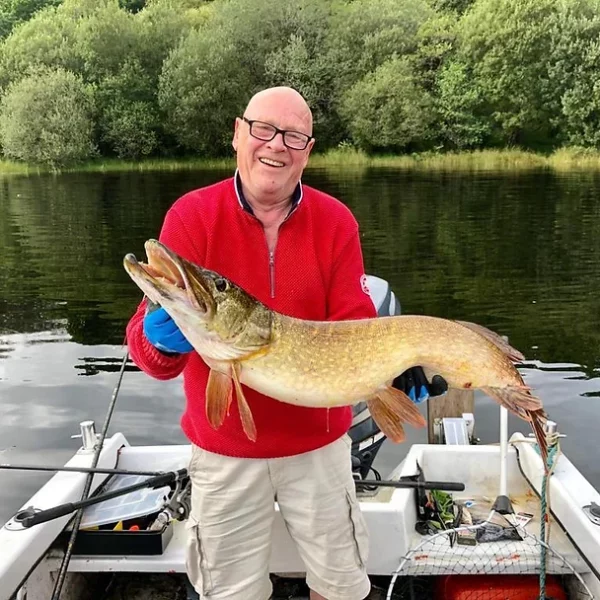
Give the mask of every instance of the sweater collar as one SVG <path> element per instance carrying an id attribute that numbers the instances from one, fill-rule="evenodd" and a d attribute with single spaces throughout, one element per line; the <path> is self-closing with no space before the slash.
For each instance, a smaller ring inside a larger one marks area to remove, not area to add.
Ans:
<path id="1" fill-rule="evenodd" d="M 236 169 L 234 179 L 234 186 L 238 202 L 241 208 L 252 215 L 254 215 L 253 209 L 245 197 L 243 192 L 241 178 L 238 168 Z M 292 201 L 288 216 L 294 212 L 303 199 L 303 191 L 301 183 L 299 181 L 292 195 Z"/>

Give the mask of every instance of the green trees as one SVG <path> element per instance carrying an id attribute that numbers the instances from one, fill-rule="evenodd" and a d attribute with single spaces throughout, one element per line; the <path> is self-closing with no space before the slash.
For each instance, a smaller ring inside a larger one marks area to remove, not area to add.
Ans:
<path id="1" fill-rule="evenodd" d="M 0 39 L 6 38 L 17 25 L 30 19 L 33 14 L 46 7 L 59 5 L 62 0 L 4 0 L 0 6 Z"/>
<path id="2" fill-rule="evenodd" d="M 555 45 L 552 78 L 553 85 L 561 91 L 559 114 L 554 117 L 562 139 L 569 144 L 600 148 L 600 83 L 597 76 L 600 71 L 600 5 L 597 0 L 579 0 L 560 5 L 559 42 Z"/>
<path id="3" fill-rule="evenodd" d="M 10 85 L 1 102 L 0 123 L 0 136 L 5 156 L 35 164 L 47 164 L 58 167 L 88 159 L 94 154 L 92 111 L 92 100 L 89 87 L 84 84 L 81 78 L 61 68 L 43 70 L 31 74 L 23 79 Z"/>
<path id="4" fill-rule="evenodd" d="M 311 100 L 318 106 L 321 96 L 314 93 L 319 81 L 312 78 L 319 75 L 319 69 L 311 69 L 311 61 L 318 56 L 316 51 L 326 19 L 325 5 L 317 0 L 299 0 L 289 3 L 283 3 L 277 0 L 256 0 L 249 4 L 246 0 L 231 0 L 214 4 L 212 17 L 203 25 L 191 31 L 165 61 L 159 85 L 159 102 L 169 130 L 184 149 L 207 154 L 224 152 L 230 148 L 234 115 L 239 115 L 252 94 L 266 85 L 299 84 L 302 91 L 314 92 Z"/>
<path id="5" fill-rule="evenodd" d="M 478 0 L 462 19 L 459 28 L 459 46 L 456 57 L 466 66 L 485 105 L 478 108 L 486 114 L 490 128 L 499 144 L 518 144 L 546 140 L 550 137 L 550 118 L 557 105 L 558 99 L 549 81 L 549 69 L 557 19 L 557 2 L 553 0 Z"/>
<path id="6" fill-rule="evenodd" d="M 233 122 L 253 93 L 269 85 L 291 85 L 303 93 L 313 109 L 318 150 L 344 142 L 372 151 L 401 152 L 436 148 L 455 149 L 516 145 L 526 148 L 548 148 L 566 144 L 600 148 L 600 90 L 596 75 L 600 66 L 600 0 L 338 0 L 328 3 L 318 0 L 83 0 L 9 0 L 0 8 L 0 98 L 6 111 L 21 81 L 32 89 L 36 79 L 52 73 L 70 74 L 85 90 L 91 122 L 91 142 L 101 155 L 137 159 L 145 156 L 198 153 L 205 156 L 229 154 Z M 44 115 L 36 111 L 19 116 L 34 131 L 48 125 Z M 67 162 L 81 151 L 63 155 Z"/>
<path id="7" fill-rule="evenodd" d="M 429 127 L 434 119 L 432 98 L 419 84 L 409 61 L 406 57 L 391 59 L 381 65 L 373 72 L 366 75 L 345 94 L 342 104 L 342 113 L 347 119 L 350 134 L 357 144 L 366 150 L 381 149 L 389 149 L 400 151 L 411 145 L 425 144 L 429 136 Z"/>

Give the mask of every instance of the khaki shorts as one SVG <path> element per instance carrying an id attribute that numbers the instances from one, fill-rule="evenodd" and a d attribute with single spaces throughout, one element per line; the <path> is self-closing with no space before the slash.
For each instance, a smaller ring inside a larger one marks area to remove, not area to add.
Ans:
<path id="1" fill-rule="evenodd" d="M 365 566 L 368 550 L 368 533 L 355 493 L 350 460 L 350 441 L 347 435 L 324 447 L 301 455 L 274 459 L 243 459 L 218 455 L 193 446 L 189 470 L 192 483 L 192 509 L 188 524 L 187 573 L 200 597 L 215 600 L 267 600 L 272 592 L 269 571 L 272 527 L 275 515 L 274 501 L 276 496 L 282 516 L 305 564 L 307 585 L 329 600 L 361 600 L 369 594 L 370 585 Z"/>

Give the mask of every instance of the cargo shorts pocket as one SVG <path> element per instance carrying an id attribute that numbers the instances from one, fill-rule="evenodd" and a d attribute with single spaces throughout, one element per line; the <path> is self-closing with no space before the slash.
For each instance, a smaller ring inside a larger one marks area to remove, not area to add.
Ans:
<path id="1" fill-rule="evenodd" d="M 191 443 L 191 454 L 190 459 L 188 465 L 188 471 L 191 475 L 198 467 L 201 459 L 205 453 L 203 449 Z"/>
<path id="2" fill-rule="evenodd" d="M 366 523 L 360 509 L 358 501 L 351 491 L 346 490 L 346 496 L 355 546 L 357 563 L 362 568 L 366 567 L 369 551 L 369 538 Z"/>
<path id="3" fill-rule="evenodd" d="M 213 587 L 210 572 L 204 547 L 202 541 L 201 529 L 198 523 L 191 514 L 186 523 L 186 527 L 188 536 L 186 551 L 186 569 L 188 577 L 197 592 L 203 596 L 211 593 Z"/>

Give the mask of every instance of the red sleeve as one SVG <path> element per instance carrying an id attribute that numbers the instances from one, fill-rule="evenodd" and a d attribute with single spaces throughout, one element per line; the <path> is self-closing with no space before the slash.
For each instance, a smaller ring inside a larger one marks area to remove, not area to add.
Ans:
<path id="1" fill-rule="evenodd" d="M 349 234 L 341 245 L 333 264 L 328 296 L 328 320 L 345 320 L 376 317 L 377 313 L 367 287 L 358 227 L 356 221 L 352 218 L 354 223 Z"/>
<path id="2" fill-rule="evenodd" d="M 177 377 L 183 370 L 187 362 L 189 354 L 169 356 L 161 352 L 150 343 L 143 332 L 143 322 L 146 310 L 146 299 L 144 298 L 127 325 L 126 333 L 130 356 L 136 365 L 147 374 L 157 379 L 165 380 Z M 201 241 L 204 237 L 201 233 L 202 229 L 200 226 L 194 227 L 194 240 L 187 234 L 188 230 L 173 207 L 166 215 L 159 240 L 182 256 L 196 262 L 202 262 L 198 260 L 197 251 Z"/>

